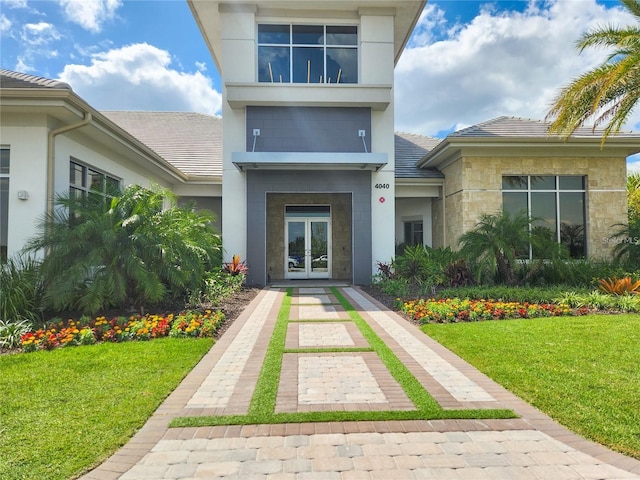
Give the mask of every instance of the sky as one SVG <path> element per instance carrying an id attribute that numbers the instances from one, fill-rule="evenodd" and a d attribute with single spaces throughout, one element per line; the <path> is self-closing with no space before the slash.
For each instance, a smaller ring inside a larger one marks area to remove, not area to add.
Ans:
<path id="1" fill-rule="evenodd" d="M 609 52 L 602 49 L 592 49 L 579 53 L 575 47 L 576 40 L 588 29 L 610 24 L 619 26 L 637 23 L 618 0 L 493 0 L 434 0 L 428 2 L 396 67 L 395 109 L 396 131 L 440 137 L 459 129 L 503 115 L 543 120 L 559 89 L 581 74 L 604 61 Z M 98 110 L 134 110 L 189 111 L 220 115 L 221 100 L 221 81 L 215 65 L 185 0 L 0 0 L 0 64 L 2 68 L 64 81 L 70 84 L 75 92 Z M 624 130 L 640 131 L 640 104 L 634 111 Z M 640 154 L 628 159 L 629 171 L 640 171 Z"/>

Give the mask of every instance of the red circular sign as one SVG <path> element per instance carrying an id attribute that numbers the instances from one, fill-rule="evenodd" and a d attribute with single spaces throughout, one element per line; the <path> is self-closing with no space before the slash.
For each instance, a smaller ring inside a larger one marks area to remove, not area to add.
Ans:
<path id="1" fill-rule="evenodd" d="M 384 203 L 386 201 L 384 197 L 380 197 L 379 200 L 380 203 Z"/>

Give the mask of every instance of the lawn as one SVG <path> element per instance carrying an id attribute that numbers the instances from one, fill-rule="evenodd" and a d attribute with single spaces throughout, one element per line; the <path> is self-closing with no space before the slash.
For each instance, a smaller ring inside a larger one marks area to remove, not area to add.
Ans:
<path id="1" fill-rule="evenodd" d="M 0 476 L 3 480 L 26 479 L 58 479 L 73 478 L 104 460 L 133 435 L 213 344 L 213 338 L 193 339 L 164 338 L 148 342 L 108 343 L 79 347 L 72 347 L 26 354 L 4 355 L 0 358 Z"/>
<path id="2" fill-rule="evenodd" d="M 431 324 L 421 327 L 423 331 L 452 350 L 511 391 L 575 432 L 618 451 L 640 459 L 640 314 L 621 315 L 590 315 L 582 317 L 570 317 L 447 324 Z"/>

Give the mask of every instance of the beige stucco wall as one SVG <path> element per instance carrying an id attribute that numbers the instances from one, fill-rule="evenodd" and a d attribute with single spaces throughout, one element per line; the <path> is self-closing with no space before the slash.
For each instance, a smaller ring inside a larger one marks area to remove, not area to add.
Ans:
<path id="1" fill-rule="evenodd" d="M 459 158 L 441 170 L 445 175 L 445 205 L 443 213 L 442 200 L 433 201 L 434 247 L 443 244 L 457 249 L 459 237 L 474 226 L 481 215 L 494 213 L 502 209 L 502 175 L 585 175 L 587 179 L 587 209 L 586 220 L 588 257 L 609 257 L 613 244 L 606 241 L 616 230 L 615 224 L 627 223 L 626 194 L 626 158 L 600 157 L 587 158 L 575 156 L 538 157 L 521 155 L 523 156 L 468 156 Z"/>

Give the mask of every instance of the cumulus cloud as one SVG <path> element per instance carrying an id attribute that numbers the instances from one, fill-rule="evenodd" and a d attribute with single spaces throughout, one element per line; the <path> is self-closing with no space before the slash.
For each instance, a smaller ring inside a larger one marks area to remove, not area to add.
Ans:
<path id="1" fill-rule="evenodd" d="M 60 0 L 60 4 L 65 14 L 70 21 L 79 25 L 83 28 L 94 33 L 100 32 L 104 22 L 114 18 L 117 10 L 122 4 L 121 0 Z"/>
<path id="2" fill-rule="evenodd" d="M 213 114 L 219 112 L 221 105 L 221 94 L 213 88 L 211 79 L 200 72 L 191 73 L 181 72 L 171 68 L 171 57 L 168 52 L 143 42 L 92 55 L 91 65 L 66 65 L 60 76 L 61 80 L 70 84 L 74 90 L 78 94 L 94 107 L 100 110 L 189 111 Z"/>
<path id="3" fill-rule="evenodd" d="M 53 42 L 58 40 L 62 37 L 55 26 L 46 22 L 39 22 L 37 23 L 28 23 L 23 25 L 21 35 L 22 41 L 32 47 L 41 47 L 49 45 Z"/>
<path id="4" fill-rule="evenodd" d="M 576 40 L 588 29 L 606 24 L 623 25 L 634 24 L 634 19 L 620 8 L 607 8 L 593 0 L 573 1 L 551 0 L 544 3 L 531 2 L 525 12 L 507 11 L 500 12 L 485 6 L 469 24 L 447 25 L 442 11 L 435 2 L 425 9 L 414 34 L 396 68 L 396 129 L 428 135 L 441 135 L 452 130 L 504 115 L 543 119 L 559 89 L 577 76 L 606 59 L 608 53 L 603 50 L 589 50 L 579 54 L 575 47 Z M 636 111 L 628 127 L 640 124 L 640 112 Z"/>

